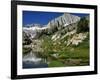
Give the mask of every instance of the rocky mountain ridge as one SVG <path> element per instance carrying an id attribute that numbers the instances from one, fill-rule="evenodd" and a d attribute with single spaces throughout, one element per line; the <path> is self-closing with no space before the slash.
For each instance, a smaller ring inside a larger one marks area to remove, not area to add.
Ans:
<path id="1" fill-rule="evenodd" d="M 51 34 L 62 29 L 71 30 L 76 27 L 74 26 L 67 27 L 65 26 L 71 25 L 79 21 L 80 19 L 80 17 L 66 13 L 64 13 L 64 14 L 52 20 L 46 25 L 44 27 L 40 27 L 40 25 L 38 24 L 34 25 L 36 24 L 29 25 L 27 25 L 31 27 L 23 27 L 23 31 L 28 35 L 29 35 L 30 38 L 37 38 L 41 36 L 41 34 L 48 34 L 46 35 Z"/>
<path id="2" fill-rule="evenodd" d="M 36 39 L 37 39 L 37 40 L 43 36 L 44 35 L 49 36 L 47 37 L 51 36 L 50 40 L 51 38 L 51 40 L 56 42 L 58 40 L 62 40 L 67 37 L 69 36 L 73 38 L 69 38 L 65 41 L 67 45 L 67 46 L 71 44 L 73 45 L 77 45 L 82 42 L 86 37 L 87 39 L 87 35 L 89 35 L 85 33 L 81 33 L 77 34 L 76 31 L 77 33 L 77 28 L 78 22 L 79 22 L 81 18 L 77 16 L 71 14 L 65 13 L 64 14 L 50 21 L 46 26 L 42 27 L 41 28 L 39 24 L 37 25 L 38 24 L 28 27 L 29 28 L 25 27 L 23 29 L 23 36 L 24 34 L 23 39 L 24 44 L 26 40 L 26 43 L 28 39 L 29 43 L 33 42 L 31 41 Z M 89 20 L 89 16 L 85 16 L 86 19 Z M 77 38 L 81 37 L 80 38 L 80 39 Z"/>

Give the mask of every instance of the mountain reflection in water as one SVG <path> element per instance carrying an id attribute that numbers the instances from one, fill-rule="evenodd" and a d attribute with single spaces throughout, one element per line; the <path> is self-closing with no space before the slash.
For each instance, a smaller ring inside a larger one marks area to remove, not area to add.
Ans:
<path id="1" fill-rule="evenodd" d="M 41 68 L 48 67 L 48 64 L 45 62 L 46 61 L 36 55 L 37 53 L 30 51 L 30 52 L 24 55 L 23 56 L 23 69 L 36 68 Z"/>

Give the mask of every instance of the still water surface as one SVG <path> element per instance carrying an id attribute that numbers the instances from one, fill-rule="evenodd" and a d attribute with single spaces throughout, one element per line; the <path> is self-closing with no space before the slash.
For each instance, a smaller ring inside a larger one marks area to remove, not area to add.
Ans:
<path id="1" fill-rule="evenodd" d="M 32 51 L 28 52 L 27 54 L 23 55 L 23 67 L 24 69 L 35 68 L 43 68 L 48 67 L 48 65 L 45 60 L 41 58 L 38 56 L 36 55 L 38 54 Z"/>

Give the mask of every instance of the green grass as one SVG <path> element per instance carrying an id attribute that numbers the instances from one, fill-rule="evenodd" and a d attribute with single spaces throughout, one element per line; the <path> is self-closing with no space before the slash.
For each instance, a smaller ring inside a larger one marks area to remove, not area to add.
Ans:
<path id="1" fill-rule="evenodd" d="M 50 67 L 62 67 L 67 66 L 61 62 L 57 60 L 54 60 L 52 61 L 47 65 Z"/>
<path id="2" fill-rule="evenodd" d="M 47 65 L 49 65 L 49 67 L 53 67 L 66 66 L 82 66 L 89 65 L 89 34 L 88 37 L 81 43 L 77 46 L 69 45 L 71 46 L 65 46 L 67 45 L 63 42 L 66 41 L 67 41 L 68 37 L 67 37 L 62 40 L 57 40 L 56 43 L 58 44 L 54 45 L 54 43 L 51 39 L 50 37 L 45 37 L 44 40 L 42 47 L 44 51 L 44 53 L 42 55 L 47 58 L 47 61 L 51 62 Z M 57 58 L 53 58 L 52 55 L 54 54 L 58 54 L 58 57 Z M 58 43 L 60 42 L 61 44 Z"/>

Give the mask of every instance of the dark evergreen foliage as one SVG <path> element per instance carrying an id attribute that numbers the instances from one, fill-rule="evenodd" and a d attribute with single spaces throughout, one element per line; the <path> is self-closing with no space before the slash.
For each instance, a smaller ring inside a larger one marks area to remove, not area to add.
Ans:
<path id="1" fill-rule="evenodd" d="M 86 19 L 86 17 L 83 17 L 83 19 L 82 17 L 78 23 L 77 28 L 77 33 L 84 32 L 90 31 L 89 30 L 89 20 Z"/>

